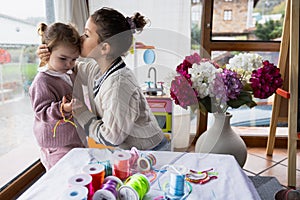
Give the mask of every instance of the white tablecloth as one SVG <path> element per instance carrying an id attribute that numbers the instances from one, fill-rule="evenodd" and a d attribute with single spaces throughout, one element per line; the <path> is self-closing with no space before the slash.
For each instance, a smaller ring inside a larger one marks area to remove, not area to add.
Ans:
<path id="1" fill-rule="evenodd" d="M 202 185 L 198 184 L 192 184 L 192 192 L 188 197 L 189 200 L 210 200 L 214 199 L 225 200 L 240 200 L 261 199 L 251 181 L 240 167 L 232 155 L 212 154 L 206 154 L 192 153 L 153 151 L 152 154 L 156 157 L 157 161 L 155 168 L 159 169 L 161 167 L 167 164 L 182 165 L 190 169 L 201 171 L 213 168 L 214 172 L 218 172 L 218 178 Z M 64 157 L 50 170 L 18 198 L 21 200 L 42 200 L 61 199 L 62 195 L 68 186 L 68 179 L 74 175 L 82 173 L 82 168 L 89 163 L 92 155 L 99 161 L 104 160 L 111 159 L 112 153 L 105 149 L 87 149 L 77 148 L 72 150 Z M 143 199 L 154 199 L 160 191 L 158 185 L 158 181 L 154 181 L 150 190 Z M 159 173 L 161 181 L 164 175 Z"/>

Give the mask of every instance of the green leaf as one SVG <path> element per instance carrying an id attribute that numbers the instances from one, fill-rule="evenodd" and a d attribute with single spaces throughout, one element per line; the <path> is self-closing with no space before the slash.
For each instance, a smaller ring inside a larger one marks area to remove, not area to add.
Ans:
<path id="1" fill-rule="evenodd" d="M 239 99 L 230 100 L 227 102 L 228 106 L 232 107 L 233 108 L 238 108 L 243 105 L 246 105 L 250 108 L 254 107 L 255 105 L 256 107 L 256 103 L 252 100 L 252 96 L 250 92 L 242 91 L 241 92 L 238 98 Z"/>
<path id="2" fill-rule="evenodd" d="M 212 111 L 212 107 L 211 98 L 207 96 L 205 98 L 201 99 L 200 98 L 199 105 L 201 111 L 206 111 L 211 113 Z"/>
<path id="3" fill-rule="evenodd" d="M 250 84 L 249 83 L 245 83 L 243 87 L 243 90 L 246 91 L 252 91 L 252 88 Z"/>

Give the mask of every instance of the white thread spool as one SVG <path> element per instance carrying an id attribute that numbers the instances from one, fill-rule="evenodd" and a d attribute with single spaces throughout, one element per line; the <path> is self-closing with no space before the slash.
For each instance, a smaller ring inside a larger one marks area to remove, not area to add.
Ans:
<path id="1" fill-rule="evenodd" d="M 76 185 L 88 187 L 88 186 L 91 182 L 92 180 L 92 176 L 88 174 L 79 174 L 72 176 L 68 181 L 68 183 L 72 186 L 76 186 Z"/>
<path id="2" fill-rule="evenodd" d="M 88 189 L 86 187 L 82 186 L 72 186 L 70 187 L 66 190 L 65 190 L 62 200 L 87 200 L 88 193 Z"/>

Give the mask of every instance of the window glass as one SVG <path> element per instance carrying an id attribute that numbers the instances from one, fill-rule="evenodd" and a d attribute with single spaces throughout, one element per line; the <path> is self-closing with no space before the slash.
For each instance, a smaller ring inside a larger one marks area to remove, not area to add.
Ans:
<path id="1" fill-rule="evenodd" d="M 36 51 L 39 40 L 37 33 L 37 24 L 42 21 L 45 22 L 45 10 L 44 1 L 36 0 L 28 0 L 24 1 L 14 0 L 10 0 L 2 4 L 0 8 L 0 75 L 0 130 L 2 138 L 0 141 L 0 161 L 1 165 L 0 176 L 0 188 L 2 188 L 32 164 L 39 158 L 39 151 L 32 132 L 33 118 L 33 114 L 28 95 L 28 89 L 37 71 L 37 66 L 38 60 L 36 56 Z M 30 10 L 28 7 L 30 4 Z"/>
<path id="2" fill-rule="evenodd" d="M 232 20 L 232 10 L 224 10 L 224 18 L 223 18 L 225 21 Z"/>
<path id="3" fill-rule="evenodd" d="M 213 9 L 212 34 L 212 40 L 255 40 L 272 41 L 281 40 L 281 36 L 285 10 L 286 0 L 259 0 L 255 1 L 243 0 L 226 0 L 224 1 L 214 0 Z"/>

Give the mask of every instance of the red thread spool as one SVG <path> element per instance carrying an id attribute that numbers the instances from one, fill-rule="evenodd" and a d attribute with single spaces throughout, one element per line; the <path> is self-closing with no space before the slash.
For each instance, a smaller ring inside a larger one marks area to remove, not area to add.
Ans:
<path id="1" fill-rule="evenodd" d="M 92 194 L 101 188 L 102 185 L 104 181 L 105 173 L 105 169 L 104 165 L 100 164 L 87 164 L 83 169 L 84 172 L 88 174 L 92 177 L 92 184 L 93 190 Z"/>
<path id="2" fill-rule="evenodd" d="M 115 176 L 121 179 L 122 180 L 124 180 L 130 176 L 130 162 L 131 154 L 124 151 L 115 151 L 113 155 L 114 157 L 113 174 Z"/>
<path id="3" fill-rule="evenodd" d="M 88 198 L 89 200 L 92 199 L 93 193 L 94 193 L 93 191 L 92 180 L 92 176 L 88 174 L 79 174 L 75 175 L 70 178 L 69 178 L 68 182 L 70 186 L 83 186 L 87 188 L 88 190 Z"/>

